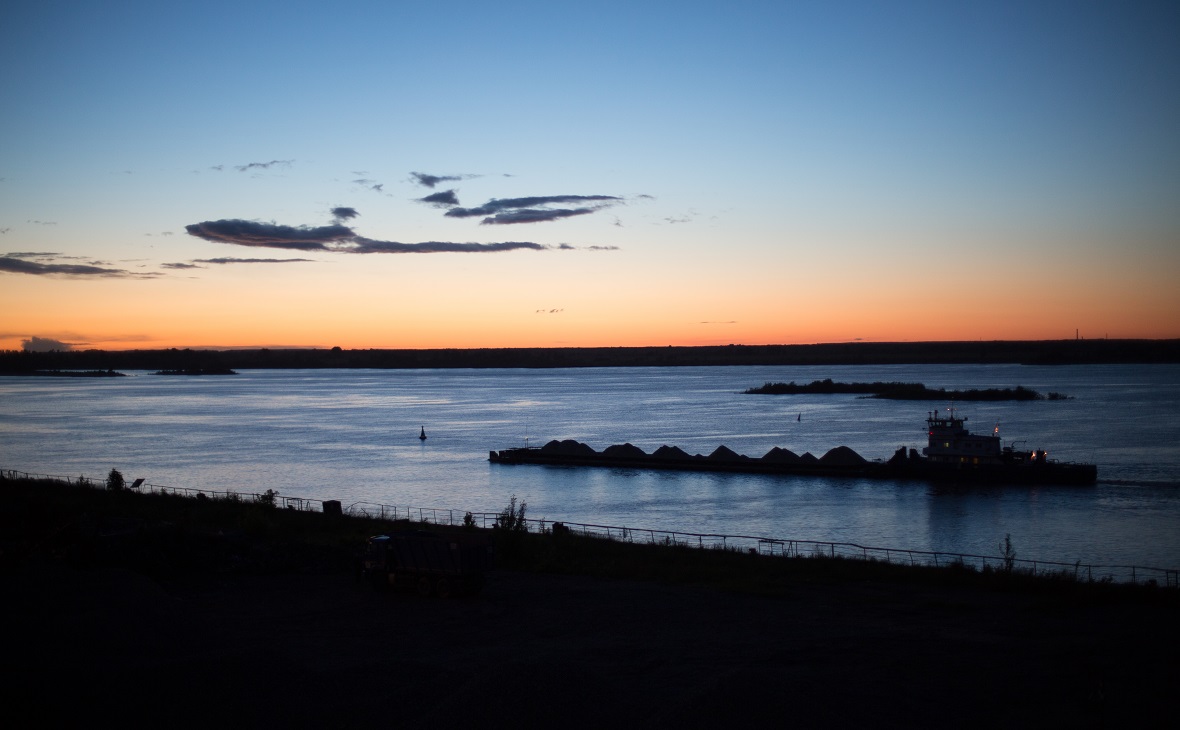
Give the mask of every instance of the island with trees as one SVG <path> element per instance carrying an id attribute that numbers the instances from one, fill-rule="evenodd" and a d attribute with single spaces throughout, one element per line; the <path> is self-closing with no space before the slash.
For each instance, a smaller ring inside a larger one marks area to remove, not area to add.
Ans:
<path id="1" fill-rule="evenodd" d="M 1050 400 L 1065 400 L 1071 397 L 1051 391 L 1047 396 L 1026 387 L 949 390 L 942 388 L 929 388 L 922 383 L 880 382 L 865 383 L 859 382 L 847 383 L 835 382 L 830 378 L 806 384 L 771 382 L 744 390 L 744 394 L 792 395 L 803 394 L 856 394 L 866 398 L 901 400 L 1015 401 Z"/>

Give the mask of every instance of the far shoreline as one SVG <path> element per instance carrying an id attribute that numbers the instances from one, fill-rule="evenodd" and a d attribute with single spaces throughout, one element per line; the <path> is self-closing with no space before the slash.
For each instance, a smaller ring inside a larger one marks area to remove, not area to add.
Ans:
<path id="1" fill-rule="evenodd" d="M 640 347 L 429 349 L 273 349 L 269 348 L 235 349 L 90 350 L 38 352 L 0 351 L 0 374 L 45 370 L 344 369 L 537 369 L 595 367 L 799 366 L 927 364 L 1003 364 L 1050 365 L 1107 364 L 1180 364 L 1180 339 L 1077 340 L 918 342 L 871 343 L 863 342 L 790 345 L 656 346 Z"/>

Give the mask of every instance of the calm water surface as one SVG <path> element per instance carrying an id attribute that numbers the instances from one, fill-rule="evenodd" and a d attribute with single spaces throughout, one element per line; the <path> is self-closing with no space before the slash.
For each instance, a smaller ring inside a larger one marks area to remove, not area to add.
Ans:
<path id="1" fill-rule="evenodd" d="M 0 378 L 0 468 L 63 475 L 101 477 L 114 466 L 130 478 L 176 487 L 253 492 L 274 488 L 284 496 L 493 512 L 505 507 L 511 494 L 527 501 L 531 517 L 645 528 L 848 542 L 902 548 L 993 554 L 1007 533 L 1022 558 L 1180 568 L 1180 366 L 1010 366 L 875 366 L 557 369 L 553 370 L 360 370 L 250 371 L 227 377 L 166 377 L 143 373 L 112 379 Z M 572 437 L 599 448 L 628 441 L 650 452 L 664 443 L 707 455 L 720 444 L 755 457 L 777 445 L 819 456 L 835 445 L 848 445 L 867 458 L 887 458 L 898 446 L 922 446 L 926 411 L 948 404 L 864 399 L 846 395 L 742 396 L 741 390 L 770 381 L 806 382 L 829 377 L 839 381 L 904 381 L 949 388 L 1025 387 L 1073 396 L 1065 401 L 961 404 L 971 427 L 986 431 L 998 424 L 1003 438 L 1050 450 L 1050 458 L 1098 463 L 1100 483 L 1095 487 L 937 487 L 920 483 L 794 477 L 491 465 L 487 451 Z M 430 438 L 417 440 L 420 426 Z"/>

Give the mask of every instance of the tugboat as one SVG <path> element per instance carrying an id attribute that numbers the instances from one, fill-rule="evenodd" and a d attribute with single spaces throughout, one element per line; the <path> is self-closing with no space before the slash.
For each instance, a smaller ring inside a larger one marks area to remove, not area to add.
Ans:
<path id="1" fill-rule="evenodd" d="M 1012 457 L 1012 447 L 1002 448 L 997 426 L 990 436 L 971 434 L 963 424 L 967 421 L 967 417 L 957 417 L 953 406 L 948 409 L 949 416 L 944 417 L 939 415 L 938 411 L 929 412 L 927 417 L 929 444 L 921 451 L 931 463 L 969 464 L 973 466 L 983 463 L 1002 463 L 1006 457 Z"/>
<path id="2" fill-rule="evenodd" d="M 996 427 L 991 435 L 972 434 L 965 426 L 967 416 L 960 416 L 952 406 L 945 416 L 936 411 L 928 413 L 928 445 L 921 450 L 925 458 L 919 457 L 912 449 L 908 455 L 902 447 L 886 465 L 887 469 L 900 476 L 918 476 L 938 480 L 988 480 L 1031 483 L 1091 484 L 1097 480 L 1097 467 L 1092 464 L 1064 463 L 1049 460 L 1047 450 L 1016 450 L 1013 445 L 1003 446 Z"/>

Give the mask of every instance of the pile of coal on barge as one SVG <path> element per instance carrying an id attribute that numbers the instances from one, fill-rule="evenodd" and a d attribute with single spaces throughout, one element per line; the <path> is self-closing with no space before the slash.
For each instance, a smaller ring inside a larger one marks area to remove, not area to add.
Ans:
<path id="1" fill-rule="evenodd" d="M 565 466 L 592 466 L 618 468 L 732 472 L 886 479 L 913 479 L 944 482 L 978 482 L 1002 484 L 1094 484 L 1098 478 L 1096 465 L 1050 460 L 1045 450 L 1025 451 L 1003 446 L 998 434 L 984 435 L 972 434 L 964 425 L 967 419 L 951 408 L 945 416 L 935 412 L 928 413 L 928 444 L 919 455 L 916 449 L 899 448 L 889 460 L 867 460 L 847 446 L 834 447 L 819 458 L 807 452 L 801 455 L 776 446 L 761 457 L 748 457 L 721 445 L 709 455 L 692 455 L 677 447 L 664 445 L 649 454 L 629 443 L 607 447 L 601 452 L 574 440 L 552 441 L 539 448 L 513 448 L 489 452 L 489 461 L 500 464 L 535 464 Z"/>

